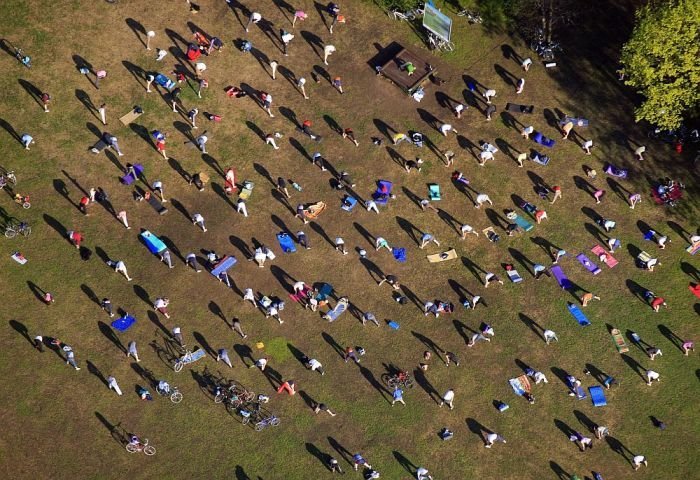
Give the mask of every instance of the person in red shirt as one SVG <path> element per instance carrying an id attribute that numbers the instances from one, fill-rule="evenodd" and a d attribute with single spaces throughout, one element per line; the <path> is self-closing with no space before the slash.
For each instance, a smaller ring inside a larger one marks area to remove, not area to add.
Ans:
<path id="1" fill-rule="evenodd" d="M 85 196 L 83 197 L 82 197 L 79 203 L 79 209 L 83 214 L 87 216 L 88 215 L 87 211 L 87 207 L 89 203 L 90 202 L 89 197 Z"/>
<path id="2" fill-rule="evenodd" d="M 80 249 L 80 245 L 83 239 L 83 237 L 81 233 L 73 231 L 69 232 L 69 238 L 72 243 L 76 248 L 76 249 Z"/>
<path id="3" fill-rule="evenodd" d="M 667 307 L 667 305 L 663 297 L 654 297 L 651 303 L 651 306 L 655 313 L 659 311 L 661 306 Z"/>
<path id="4" fill-rule="evenodd" d="M 158 152 L 161 153 L 165 160 L 169 160 L 168 159 L 165 149 L 165 136 L 163 136 L 156 139 L 156 147 Z"/>

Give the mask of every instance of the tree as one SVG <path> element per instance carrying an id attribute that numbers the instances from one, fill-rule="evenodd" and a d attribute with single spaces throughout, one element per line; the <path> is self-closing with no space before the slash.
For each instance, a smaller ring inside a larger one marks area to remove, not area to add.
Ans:
<path id="1" fill-rule="evenodd" d="M 630 39 L 623 47 L 621 55 L 622 71 L 626 79 L 625 84 L 634 87 L 645 99 L 635 111 L 636 121 L 646 120 L 658 127 L 665 129 L 676 129 L 681 125 L 684 115 L 697 110 L 700 105 L 700 0 L 667 0 L 642 7 L 636 14 L 636 24 Z"/>

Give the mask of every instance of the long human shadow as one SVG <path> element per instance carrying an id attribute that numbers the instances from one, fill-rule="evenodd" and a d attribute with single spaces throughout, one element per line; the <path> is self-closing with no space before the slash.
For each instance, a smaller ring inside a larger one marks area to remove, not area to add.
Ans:
<path id="1" fill-rule="evenodd" d="M 335 244 L 334 242 L 320 225 L 314 221 L 313 220 L 310 224 L 311 229 L 319 235 L 330 245 L 334 248 L 335 248 Z"/>
<path id="2" fill-rule="evenodd" d="M 458 295 L 460 303 L 467 299 L 474 296 L 467 288 L 462 285 L 457 281 L 453 279 L 448 279 L 448 283 L 455 293 Z"/>
<path id="3" fill-rule="evenodd" d="M 16 320 L 10 320 L 9 325 L 23 337 L 28 341 L 30 345 L 34 346 L 34 342 L 29 335 L 27 327 L 22 323 Z"/>
<path id="4" fill-rule="evenodd" d="M 424 305 L 420 298 L 405 284 L 400 284 L 401 290 L 408 299 L 422 311 Z"/>
<path id="5" fill-rule="evenodd" d="M 467 345 L 469 342 L 470 344 L 471 336 L 477 333 L 476 331 L 469 327 L 464 323 L 459 320 L 453 319 L 453 324 L 457 332 Z"/>
<path id="6" fill-rule="evenodd" d="M 544 341 L 545 339 L 543 334 L 544 328 L 531 318 L 523 313 L 518 313 L 518 318 L 529 328 L 540 338 Z"/>
<path id="7" fill-rule="evenodd" d="M 100 422 L 108 431 L 113 439 L 120 445 L 123 447 L 128 443 L 128 439 L 129 433 L 121 426 L 121 422 L 116 424 L 112 424 L 100 413 L 96 411 L 94 413 L 96 417 Z"/>
<path id="8" fill-rule="evenodd" d="M 486 444 L 485 435 L 493 432 L 475 419 L 470 417 L 466 419 L 466 423 L 469 430 L 471 432 L 475 435 L 480 438 L 480 440 Z"/>
<path id="9" fill-rule="evenodd" d="M 557 476 L 558 480 L 569 480 L 572 478 L 571 477 L 570 473 L 565 470 L 557 463 L 553 461 L 549 462 L 550 467 L 552 470 Z"/>
<path id="10" fill-rule="evenodd" d="M 683 351 L 682 344 L 684 343 L 684 339 L 679 336 L 663 324 L 659 324 L 657 327 L 661 334 L 665 337 L 677 348 L 682 352 Z"/>
<path id="11" fill-rule="evenodd" d="M 353 454 L 332 437 L 328 436 L 327 439 L 330 445 L 341 457 L 345 461 L 352 466 L 353 465 L 352 458 Z"/>
<path id="12" fill-rule="evenodd" d="M 620 354 L 623 360 L 640 378 L 646 382 L 646 378 L 645 378 L 644 374 L 646 370 L 642 365 L 630 356 L 625 354 Z"/>
<path id="13" fill-rule="evenodd" d="M 305 445 L 307 451 L 312 455 L 328 469 L 328 463 L 330 459 L 330 456 L 320 451 L 320 449 L 310 442 L 306 442 Z"/>
<path id="14" fill-rule="evenodd" d="M 301 37 L 306 41 L 316 55 L 323 61 L 323 40 L 312 32 L 303 29 L 300 33 Z"/>
<path id="15" fill-rule="evenodd" d="M 337 342 L 330 334 L 326 332 L 322 332 L 322 337 L 327 344 L 330 345 L 333 350 L 343 359 L 345 359 L 345 352 L 343 347 L 339 344 Z"/>
<path id="16" fill-rule="evenodd" d="M 362 225 L 357 222 L 353 222 L 353 225 L 358 232 L 362 235 L 365 240 L 369 243 L 370 247 L 375 248 L 376 237 L 366 230 Z"/>
<path id="17" fill-rule="evenodd" d="M 472 274 L 479 283 L 483 285 L 483 280 L 481 277 L 481 273 L 486 274 L 486 271 L 484 270 L 478 265 L 474 262 L 465 256 L 462 256 L 461 259 L 463 264 Z"/>
<path id="18" fill-rule="evenodd" d="M 361 374 L 375 390 L 379 392 L 384 400 L 390 403 L 389 399 L 387 397 L 388 392 L 381 382 L 379 382 L 371 370 L 361 365 L 360 364 L 359 369 Z"/>
<path id="19" fill-rule="evenodd" d="M 215 350 L 211 346 L 206 339 L 203 334 L 197 331 L 193 331 L 193 336 L 197 343 L 200 344 L 205 351 L 209 355 L 216 360 L 217 354 Z"/>
<path id="20" fill-rule="evenodd" d="M 421 342 L 429 349 L 433 351 L 437 358 L 439 358 L 441 362 L 445 362 L 441 354 L 445 351 L 431 339 L 420 333 L 414 331 L 410 331 L 412 335 Z"/>
<path id="21" fill-rule="evenodd" d="M 87 360 L 86 363 L 87 368 L 88 372 L 95 376 L 100 382 L 106 386 L 108 386 L 108 384 L 107 380 L 99 369 L 89 360 Z"/>
<path id="22" fill-rule="evenodd" d="M 27 285 L 30 290 L 39 301 L 44 302 L 44 296 L 46 292 L 46 291 L 41 288 L 33 282 L 31 281 L 26 281 Z"/>
<path id="23" fill-rule="evenodd" d="M 395 216 L 396 220 L 398 224 L 405 233 L 417 244 L 419 244 L 419 235 L 422 235 L 422 232 L 409 221 L 403 217 Z"/>
<path id="24" fill-rule="evenodd" d="M 429 380 L 427 378 L 423 370 L 419 368 L 415 368 L 413 372 L 416 382 L 428 395 L 436 404 L 439 404 L 441 397 L 439 393 Z"/>
<path id="25" fill-rule="evenodd" d="M 98 328 L 105 338 L 106 338 L 116 347 L 123 353 L 126 354 L 127 350 L 109 325 L 101 321 L 97 321 Z"/>
<path id="26" fill-rule="evenodd" d="M 418 468 L 418 466 L 416 465 L 398 451 L 395 450 L 392 452 L 394 457 L 397 461 L 408 473 L 413 475 Z"/>

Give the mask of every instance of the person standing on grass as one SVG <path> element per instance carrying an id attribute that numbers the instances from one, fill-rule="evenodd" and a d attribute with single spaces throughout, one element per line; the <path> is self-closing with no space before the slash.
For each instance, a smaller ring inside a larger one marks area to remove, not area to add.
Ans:
<path id="1" fill-rule="evenodd" d="M 172 336 L 173 338 L 178 344 L 181 348 L 184 348 L 185 346 L 184 340 L 181 332 L 181 328 L 177 326 L 172 329 Z"/>
<path id="2" fill-rule="evenodd" d="M 324 56 L 323 60 L 325 65 L 328 65 L 327 59 L 334 53 L 336 52 L 336 48 L 333 44 L 329 44 L 324 46 Z"/>
<path id="3" fill-rule="evenodd" d="M 274 134 L 270 133 L 268 133 L 265 137 L 265 143 L 269 145 L 272 145 L 275 150 L 279 150 L 279 146 L 276 143 Z"/>
<path id="4" fill-rule="evenodd" d="M 200 111 L 196 108 L 192 108 L 192 109 L 188 111 L 187 116 L 191 124 L 193 129 L 198 129 L 198 127 L 196 124 L 196 117 L 199 112 Z"/>
<path id="5" fill-rule="evenodd" d="M 641 455 L 634 455 L 632 460 L 632 464 L 635 471 L 638 470 L 643 464 L 646 468 L 648 466 L 648 462 L 645 456 Z"/>
<path id="6" fill-rule="evenodd" d="M 276 78 L 276 74 L 279 64 L 277 61 L 273 60 L 269 63 L 271 70 L 271 77 L 274 81 Z"/>
<path id="7" fill-rule="evenodd" d="M 245 29 L 246 32 L 249 32 L 249 27 L 253 24 L 257 24 L 262 20 L 262 16 L 260 13 L 256 12 L 251 12 L 247 23 Z"/>
<path id="8" fill-rule="evenodd" d="M 355 144 L 356 148 L 357 147 L 359 146 L 359 142 L 355 138 L 353 130 L 350 128 L 345 128 L 342 134 L 342 138 L 346 138 L 348 139 Z"/>
<path id="9" fill-rule="evenodd" d="M 283 47 L 283 52 L 284 56 L 288 56 L 288 48 L 289 44 L 293 39 L 295 36 L 292 34 L 288 32 L 281 28 L 280 33 L 280 37 Z"/>
<path id="10" fill-rule="evenodd" d="M 106 297 L 101 300 L 100 305 L 103 310 L 108 314 L 111 319 L 114 315 L 111 301 Z"/>
<path id="11" fill-rule="evenodd" d="M 271 95 L 271 94 L 265 92 L 261 92 L 260 97 L 260 101 L 261 99 L 263 109 L 267 112 L 270 117 L 270 118 L 274 118 L 274 116 L 271 111 L 271 107 L 273 99 Z"/>
<path id="12" fill-rule="evenodd" d="M 694 342 L 688 340 L 683 342 L 682 347 L 683 355 L 688 356 L 690 351 L 694 351 Z"/>
<path id="13" fill-rule="evenodd" d="M 417 471 L 416 472 L 416 480 L 433 480 L 432 476 L 426 468 L 422 467 L 418 467 Z"/>
<path id="14" fill-rule="evenodd" d="M 338 76 L 334 78 L 332 83 L 335 88 L 337 89 L 340 94 L 344 94 L 343 88 L 342 85 L 342 80 L 340 76 Z"/>
<path id="15" fill-rule="evenodd" d="M 208 138 L 206 135 L 206 131 L 201 135 L 197 137 L 196 136 L 195 143 L 200 150 L 203 154 L 206 154 L 206 143 L 208 142 Z"/>
<path id="16" fill-rule="evenodd" d="M 313 358 L 312 358 L 305 362 L 305 367 L 312 371 L 318 371 L 322 376 L 325 375 L 325 372 L 322 365 L 317 359 Z"/>
<path id="17" fill-rule="evenodd" d="M 432 242 L 438 246 L 440 246 L 440 244 L 438 240 L 431 234 L 426 232 L 422 236 L 420 242 L 419 248 L 424 249 L 428 244 Z"/>
<path id="18" fill-rule="evenodd" d="M 304 98 L 304 99 L 308 100 L 309 98 L 305 90 L 305 86 L 306 80 L 304 77 L 301 77 L 297 79 L 297 84 L 296 84 L 299 90 L 302 94 Z"/>
<path id="19" fill-rule="evenodd" d="M 296 10 L 293 17 L 292 22 L 292 27 L 294 30 L 296 22 L 302 22 L 308 18 L 308 14 L 307 14 L 302 10 Z"/>
<path id="20" fill-rule="evenodd" d="M 573 122 L 570 121 L 563 125 L 562 130 L 563 134 L 562 139 L 564 140 L 568 139 L 568 138 L 572 131 L 574 126 Z"/>
<path id="21" fill-rule="evenodd" d="M 137 349 L 137 345 L 135 341 L 130 341 L 127 346 L 127 350 L 126 357 L 132 356 L 138 364 L 140 361 Z"/>
<path id="22" fill-rule="evenodd" d="M 170 317 L 169 313 L 166 311 L 170 301 L 167 297 L 160 297 L 155 300 L 153 306 L 154 309 L 169 319 Z"/>
<path id="23" fill-rule="evenodd" d="M 159 258 L 161 262 L 166 263 L 170 269 L 174 268 L 174 264 L 173 266 L 172 261 L 170 250 L 166 249 L 159 254 Z"/>
<path id="24" fill-rule="evenodd" d="M 452 110 L 455 115 L 456 119 L 461 119 L 462 113 L 465 110 L 466 106 L 459 102 L 456 102 L 456 104 L 452 106 Z"/>
<path id="25" fill-rule="evenodd" d="M 110 390 L 114 390 L 120 397 L 122 394 L 122 392 L 117 382 L 115 377 L 110 375 L 107 379 L 107 383 Z"/>
<path id="26" fill-rule="evenodd" d="M 500 435 L 494 432 L 492 432 L 487 434 L 485 448 L 490 448 L 497 442 L 503 443 L 507 443 L 505 439 Z"/>
<path id="27" fill-rule="evenodd" d="M 539 209 L 535 211 L 535 219 L 538 225 L 539 224 L 544 220 L 547 219 L 548 221 L 548 216 L 546 211 L 541 209 Z"/>
<path id="28" fill-rule="evenodd" d="M 80 249 L 81 243 L 84 238 L 82 234 L 78 232 L 74 231 L 69 231 L 68 233 L 68 237 L 71 243 L 76 249 Z"/>
<path id="29" fill-rule="evenodd" d="M 314 408 L 313 410 L 315 414 L 319 414 L 321 412 L 325 412 L 331 416 L 333 417 L 337 415 L 335 413 L 329 409 L 329 408 L 326 404 L 322 403 L 317 403 Z M 339 468 L 338 471 L 340 471 Z"/>
<path id="30" fill-rule="evenodd" d="M 660 382 L 660 374 L 650 369 L 645 372 L 646 382 L 647 386 L 651 386 L 652 382 L 655 381 Z"/>
<path id="31" fill-rule="evenodd" d="M 461 240 L 467 239 L 466 238 L 468 234 L 473 234 L 477 236 L 478 238 L 479 234 L 479 233 L 475 231 L 473 227 L 472 226 L 467 224 L 463 224 L 460 228 Z"/>
<path id="32" fill-rule="evenodd" d="M 201 268 L 194 253 L 189 253 L 186 257 L 186 263 L 187 265 L 192 267 L 196 272 L 196 273 L 200 273 L 201 272 Z"/>
<path id="33" fill-rule="evenodd" d="M 20 140 L 21 140 L 22 145 L 24 146 L 26 150 L 29 150 L 31 144 L 35 143 L 35 142 L 32 136 L 26 133 L 22 135 Z"/>
<path id="34" fill-rule="evenodd" d="M 492 117 L 492 116 L 496 111 L 496 106 L 491 104 L 489 104 L 485 110 L 485 114 L 486 118 L 487 121 L 491 121 Z"/>
<path id="35" fill-rule="evenodd" d="M 406 406 L 405 402 L 403 398 L 403 391 L 401 388 L 397 387 L 393 390 L 392 397 L 392 401 L 391 406 L 394 406 L 397 401 L 405 406 Z"/>
<path id="36" fill-rule="evenodd" d="M 481 208 L 481 207 L 484 203 L 488 203 L 491 206 L 493 206 L 493 203 L 488 195 L 483 193 L 479 193 L 478 195 L 477 193 L 476 199 L 475 208 Z"/>
<path id="37" fill-rule="evenodd" d="M 151 93 L 150 87 L 155 79 L 155 76 L 151 74 L 148 74 L 146 77 L 146 93 Z"/>
<path id="38" fill-rule="evenodd" d="M 49 105 L 51 100 L 51 96 L 48 93 L 44 92 L 42 92 L 40 98 L 42 102 L 45 113 L 49 113 Z"/>
<path id="39" fill-rule="evenodd" d="M 639 161 L 643 161 L 644 159 L 644 154 L 646 150 L 646 147 L 644 146 L 639 146 L 635 151 L 634 153 L 637 160 Z"/>
<path id="40" fill-rule="evenodd" d="M 496 90 L 494 89 L 486 89 L 482 95 L 486 100 L 487 105 L 488 104 L 492 104 L 491 99 L 495 97 L 496 95 Z"/>
<path id="41" fill-rule="evenodd" d="M 77 365 L 74 352 L 71 347 L 67 345 L 63 347 L 64 351 L 66 351 L 66 364 L 72 366 L 78 372 L 81 368 Z"/>
<path id="42" fill-rule="evenodd" d="M 217 362 L 222 361 L 226 364 L 231 368 L 233 368 L 233 366 L 228 354 L 227 350 L 224 348 L 222 348 L 217 351 L 217 356 L 216 360 Z"/>
<path id="43" fill-rule="evenodd" d="M 358 471 L 359 467 L 360 467 L 372 470 L 372 466 L 364 459 L 360 453 L 355 453 L 352 458 L 355 472 L 356 471 Z"/>
<path id="44" fill-rule="evenodd" d="M 345 350 L 344 355 L 344 360 L 346 364 L 350 358 L 351 359 L 357 364 L 361 363 L 360 362 L 360 360 L 355 351 L 352 347 L 348 346 Z"/>
<path id="45" fill-rule="evenodd" d="M 590 150 L 593 146 L 593 141 L 589 139 L 590 140 L 586 140 L 582 145 L 582 148 L 587 155 L 591 155 L 591 151 Z"/>
<path id="46" fill-rule="evenodd" d="M 127 281 L 131 281 L 132 279 L 133 278 L 129 277 L 127 269 L 125 264 L 123 261 L 119 260 L 120 261 L 108 261 L 106 262 L 108 266 L 114 269 L 116 273 L 119 273 L 123 275 L 127 280 Z"/>
<path id="47" fill-rule="evenodd" d="M 528 57 L 528 58 L 523 59 L 521 66 L 525 72 L 528 72 L 532 64 L 532 59 Z"/>
<path id="48" fill-rule="evenodd" d="M 160 180 L 156 180 L 152 185 L 152 187 L 153 191 L 158 193 L 160 198 L 161 203 L 167 203 L 167 201 L 164 196 L 163 184 Z"/>
<path id="49" fill-rule="evenodd" d="M 346 250 L 345 243 L 342 237 L 337 237 L 335 240 L 335 249 L 340 252 L 344 255 L 348 255 L 348 251 Z"/>
<path id="50" fill-rule="evenodd" d="M 581 296 L 580 300 L 582 305 L 582 307 L 586 307 L 590 302 L 591 301 L 595 299 L 600 301 L 601 299 L 600 297 L 590 292 L 586 292 Z"/>
<path id="51" fill-rule="evenodd" d="M 198 89 L 197 94 L 200 99 L 202 98 L 201 94 L 203 89 L 205 89 L 209 87 L 209 83 L 207 79 L 203 78 L 199 80 L 198 85 Z"/>
<path id="52" fill-rule="evenodd" d="M 291 396 L 295 395 L 296 391 L 296 386 L 294 380 L 288 380 L 286 381 L 285 381 L 278 387 L 277 392 L 278 394 L 284 392 Z"/>
<path id="53" fill-rule="evenodd" d="M 299 231 L 296 233 L 297 241 L 302 247 L 303 247 L 308 250 L 311 249 L 310 244 L 306 235 L 303 231 Z"/>
<path id="54" fill-rule="evenodd" d="M 447 123 L 443 124 L 439 127 L 439 131 L 443 134 L 443 136 L 447 137 L 449 132 L 451 131 L 455 133 L 456 134 L 458 134 L 457 130 L 453 128 L 454 127 L 450 124 Z"/>
<path id="55" fill-rule="evenodd" d="M 278 177 L 277 182 L 276 190 L 282 194 L 289 200 L 290 196 L 287 186 L 287 181 L 282 177 Z"/>
<path id="56" fill-rule="evenodd" d="M 454 401 L 455 394 L 453 390 L 452 389 L 448 389 L 442 397 L 442 401 L 440 402 L 439 407 L 441 407 L 445 404 L 447 404 L 451 410 L 454 409 L 453 401 Z"/>
<path id="57" fill-rule="evenodd" d="M 641 203 L 642 199 L 641 195 L 638 193 L 633 193 L 629 195 L 628 200 L 630 207 L 628 208 L 633 209 L 634 209 L 637 203 Z"/>
<path id="58" fill-rule="evenodd" d="M 101 121 L 104 126 L 107 126 L 106 113 L 106 105 L 107 104 L 103 103 L 98 107 L 98 111 L 100 118 Z"/>
<path id="59" fill-rule="evenodd" d="M 501 285 L 505 284 L 504 283 L 496 274 L 491 272 L 487 272 L 485 275 L 484 284 L 484 288 L 488 288 L 489 285 L 494 282 L 498 283 Z"/>
<path id="60" fill-rule="evenodd" d="M 255 296 L 253 290 L 250 288 L 246 288 L 243 293 L 243 299 L 244 303 L 249 301 L 254 307 L 258 306 L 256 304 Z"/>
<path id="61" fill-rule="evenodd" d="M 199 213 L 195 213 L 192 217 L 192 222 L 193 224 L 198 226 L 201 228 L 203 232 L 207 232 L 207 230 L 205 226 L 205 221 L 203 216 Z"/>
<path id="62" fill-rule="evenodd" d="M 574 432 L 570 437 L 570 441 L 575 442 L 582 452 L 589 448 L 593 447 L 591 438 L 585 436 L 578 432 Z"/>
<path id="63" fill-rule="evenodd" d="M 248 335 L 243 332 L 240 320 L 236 317 L 234 317 L 232 321 L 232 324 L 231 329 L 235 331 L 244 339 L 248 337 Z"/>
<path id="64" fill-rule="evenodd" d="M 524 78 L 520 78 L 517 83 L 516 88 L 516 94 L 521 94 L 523 91 L 525 84 L 525 80 Z"/>
<path id="65" fill-rule="evenodd" d="M 454 363 L 455 367 L 460 365 L 460 361 L 458 356 L 454 353 L 449 351 L 445 351 L 445 366 L 449 367 L 450 363 Z"/>
<path id="66" fill-rule="evenodd" d="M 38 335 L 34 337 L 33 342 L 33 346 L 41 353 L 43 353 L 44 349 L 44 340 L 42 336 Z"/>
<path id="67" fill-rule="evenodd" d="M 374 211 L 374 212 L 378 214 L 380 213 L 377 206 L 376 202 L 370 199 L 365 202 L 365 206 L 368 212 Z"/>
<path id="68" fill-rule="evenodd" d="M 343 470 L 342 470 L 338 461 L 338 460 L 332 457 L 328 457 L 328 463 L 327 465 L 331 473 L 337 473 L 344 474 Z"/>
<path id="69" fill-rule="evenodd" d="M 386 282 L 387 283 L 395 290 L 400 290 L 400 285 L 398 279 L 395 275 L 384 275 L 378 284 L 378 286 L 380 286 Z"/>
<path id="70" fill-rule="evenodd" d="M 531 125 L 526 127 L 521 131 L 521 136 L 526 139 L 529 139 L 529 137 L 534 131 L 534 126 Z"/>

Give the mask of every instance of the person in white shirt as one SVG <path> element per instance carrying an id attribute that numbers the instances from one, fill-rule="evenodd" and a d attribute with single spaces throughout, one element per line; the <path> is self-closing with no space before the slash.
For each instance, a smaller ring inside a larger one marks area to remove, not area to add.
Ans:
<path id="1" fill-rule="evenodd" d="M 305 86 L 306 80 L 304 77 L 300 77 L 297 81 L 297 86 L 305 99 L 309 99 L 305 90 Z"/>
<path id="2" fill-rule="evenodd" d="M 195 139 L 195 141 L 199 148 L 202 152 L 204 154 L 206 154 L 206 143 L 208 142 L 208 138 L 206 135 L 202 134 Z"/>
<path id="3" fill-rule="evenodd" d="M 248 217 L 247 205 L 246 204 L 244 199 L 239 199 L 236 205 L 236 207 L 237 213 L 241 213 L 244 217 Z"/>
<path id="4" fill-rule="evenodd" d="M 248 32 L 251 24 L 256 24 L 262 20 L 262 16 L 260 13 L 256 12 L 252 12 L 249 17 L 248 21 L 245 28 L 245 31 Z"/>
<path id="5" fill-rule="evenodd" d="M 632 460 L 632 464 L 635 471 L 639 469 L 641 465 L 648 466 L 648 462 L 645 456 L 641 455 L 635 455 Z"/>
<path id="6" fill-rule="evenodd" d="M 532 62 L 531 58 L 528 57 L 523 60 L 521 65 L 524 71 L 527 72 L 532 64 Z"/>
<path id="7" fill-rule="evenodd" d="M 259 359 L 253 363 L 255 364 L 249 366 L 248 368 L 252 368 L 256 367 L 260 369 L 262 371 L 264 371 L 268 362 L 268 358 L 267 357 L 263 357 Z"/>
<path id="8" fill-rule="evenodd" d="M 192 220 L 193 224 L 197 225 L 204 231 L 202 232 L 207 232 L 205 225 L 204 217 L 199 213 L 195 213 L 192 217 Z"/>
<path id="9" fill-rule="evenodd" d="M 494 158 L 494 156 L 492 152 L 488 150 L 487 150 L 480 152 L 480 159 L 479 166 L 484 166 L 486 162 L 486 161 L 495 159 Z"/>
<path id="10" fill-rule="evenodd" d="M 491 448 L 494 443 L 499 442 L 503 443 L 507 443 L 505 439 L 501 436 L 494 432 L 490 432 L 492 433 L 487 434 L 485 448 Z"/>
<path id="11" fill-rule="evenodd" d="M 167 311 L 167 307 L 169 304 L 169 299 L 165 297 L 161 298 L 157 298 L 155 301 L 153 306 L 155 310 L 156 310 L 162 314 L 167 318 L 171 318 L 170 317 Z"/>
<path id="12" fill-rule="evenodd" d="M 137 363 L 140 362 L 139 355 L 138 357 L 137 345 L 135 341 L 128 342 L 126 357 L 132 356 L 135 359 Z"/>
<path id="13" fill-rule="evenodd" d="M 178 343 L 180 347 L 184 347 L 185 346 L 183 337 L 181 332 L 181 328 L 176 326 L 172 330 L 172 334 L 175 339 Z"/>
<path id="14" fill-rule="evenodd" d="M 645 374 L 645 375 L 647 379 L 646 385 L 651 386 L 653 380 L 660 382 L 660 375 L 659 373 L 652 370 L 647 370 Z"/>
<path id="15" fill-rule="evenodd" d="M 306 284 L 302 281 L 297 281 L 293 286 L 294 293 L 297 294 L 303 292 L 306 287 Z"/>
<path id="16" fill-rule="evenodd" d="M 471 225 L 465 224 L 460 227 L 461 237 L 461 239 L 466 239 L 467 234 L 473 234 L 479 237 L 479 233 L 474 230 L 474 229 Z"/>
<path id="17" fill-rule="evenodd" d="M 483 93 L 483 97 L 487 98 L 486 99 L 487 104 L 491 104 L 491 98 L 495 97 L 496 95 L 496 91 L 493 89 L 488 89 Z"/>
<path id="18" fill-rule="evenodd" d="M 381 248 L 385 248 L 390 251 L 392 251 L 391 247 L 390 246 L 386 240 L 382 237 L 377 237 L 375 243 L 375 250 L 377 251 L 381 249 Z"/>
<path id="19" fill-rule="evenodd" d="M 324 47 L 324 65 L 328 65 L 327 61 L 329 56 L 336 52 L 336 47 L 333 45 L 329 44 Z"/>
<path id="20" fill-rule="evenodd" d="M 533 133 L 534 131 L 534 127 L 530 125 L 530 126 L 525 127 L 521 132 L 521 137 L 522 135 L 525 139 L 529 139 L 529 135 Z"/>
<path id="21" fill-rule="evenodd" d="M 271 304 L 267 309 L 266 311 L 265 318 L 269 318 L 272 317 L 276 319 L 279 323 L 279 324 L 283 324 L 284 323 L 282 319 L 280 317 L 278 309 L 276 304 Z"/>
<path id="22" fill-rule="evenodd" d="M 373 211 L 375 211 L 378 215 L 379 213 L 379 211 L 376 202 L 373 200 L 369 200 L 367 201 L 366 201 L 365 205 L 368 212 Z"/>
<path id="23" fill-rule="evenodd" d="M 547 329 L 543 332 L 544 341 L 545 339 L 546 344 L 549 344 L 552 340 L 556 340 L 558 342 L 559 340 L 556 334 L 553 330 Z"/>
<path id="24" fill-rule="evenodd" d="M 247 301 L 251 302 L 253 306 L 256 306 L 255 296 L 253 290 L 250 288 L 246 288 L 244 291 L 243 297 L 243 301 L 245 302 Z"/>
<path id="25" fill-rule="evenodd" d="M 591 151 L 590 150 L 593 146 L 593 141 L 591 140 L 587 140 L 583 143 L 582 148 L 585 152 L 587 155 L 591 155 Z"/>
<path id="26" fill-rule="evenodd" d="M 439 129 L 442 134 L 447 138 L 448 132 L 452 131 L 456 134 L 458 133 L 453 127 L 451 124 L 442 124 Z"/>
<path id="27" fill-rule="evenodd" d="M 163 185 L 161 181 L 158 180 L 154 182 L 152 186 L 153 190 L 158 192 L 160 196 L 162 203 L 166 203 L 167 201 L 164 196 L 164 194 Z"/>
<path id="28" fill-rule="evenodd" d="M 489 203 L 489 205 L 493 206 L 493 203 L 488 195 L 483 193 L 479 193 L 476 197 L 476 201 L 475 208 L 479 208 L 485 203 Z"/>
<path id="29" fill-rule="evenodd" d="M 113 268 L 114 268 L 115 272 L 120 273 L 126 277 L 129 282 L 133 279 L 128 275 L 128 272 L 124 262 L 120 260 L 115 262 L 109 261 L 106 263 Z"/>
<path id="30" fill-rule="evenodd" d="M 419 480 L 433 480 L 433 478 L 429 473 L 427 469 L 423 467 L 419 467 L 416 472 L 416 479 Z"/>
<path id="31" fill-rule="evenodd" d="M 646 149 L 646 147 L 644 146 L 639 146 L 634 152 L 637 159 L 637 160 L 642 161 L 644 160 L 643 154 L 645 153 Z"/>
<path id="32" fill-rule="evenodd" d="M 316 359 L 312 358 L 311 360 L 310 358 L 306 364 L 306 367 L 313 371 L 318 371 L 321 375 L 325 375 L 325 371 L 324 371 L 321 363 Z"/>
<path id="33" fill-rule="evenodd" d="M 266 260 L 267 260 L 267 256 L 265 252 L 262 247 L 259 247 L 255 250 L 254 255 L 254 259 L 260 268 L 263 268 Z"/>
<path id="34" fill-rule="evenodd" d="M 108 387 L 112 390 L 114 390 L 120 397 L 122 394 L 122 392 L 114 376 L 109 376 L 107 379 Z"/>
<path id="35" fill-rule="evenodd" d="M 462 103 L 457 103 L 453 108 L 456 118 L 460 119 L 461 117 L 462 112 L 464 111 L 465 107 Z"/>
<path id="36" fill-rule="evenodd" d="M 344 255 L 347 255 L 348 253 L 345 247 L 345 243 L 342 237 L 337 237 L 335 240 L 335 245 L 336 250 L 340 252 Z"/>
<path id="37" fill-rule="evenodd" d="M 453 403 L 455 394 L 453 390 L 449 388 L 445 393 L 442 398 L 442 402 L 438 405 L 441 407 L 445 404 L 447 404 L 452 411 L 454 407 Z"/>

